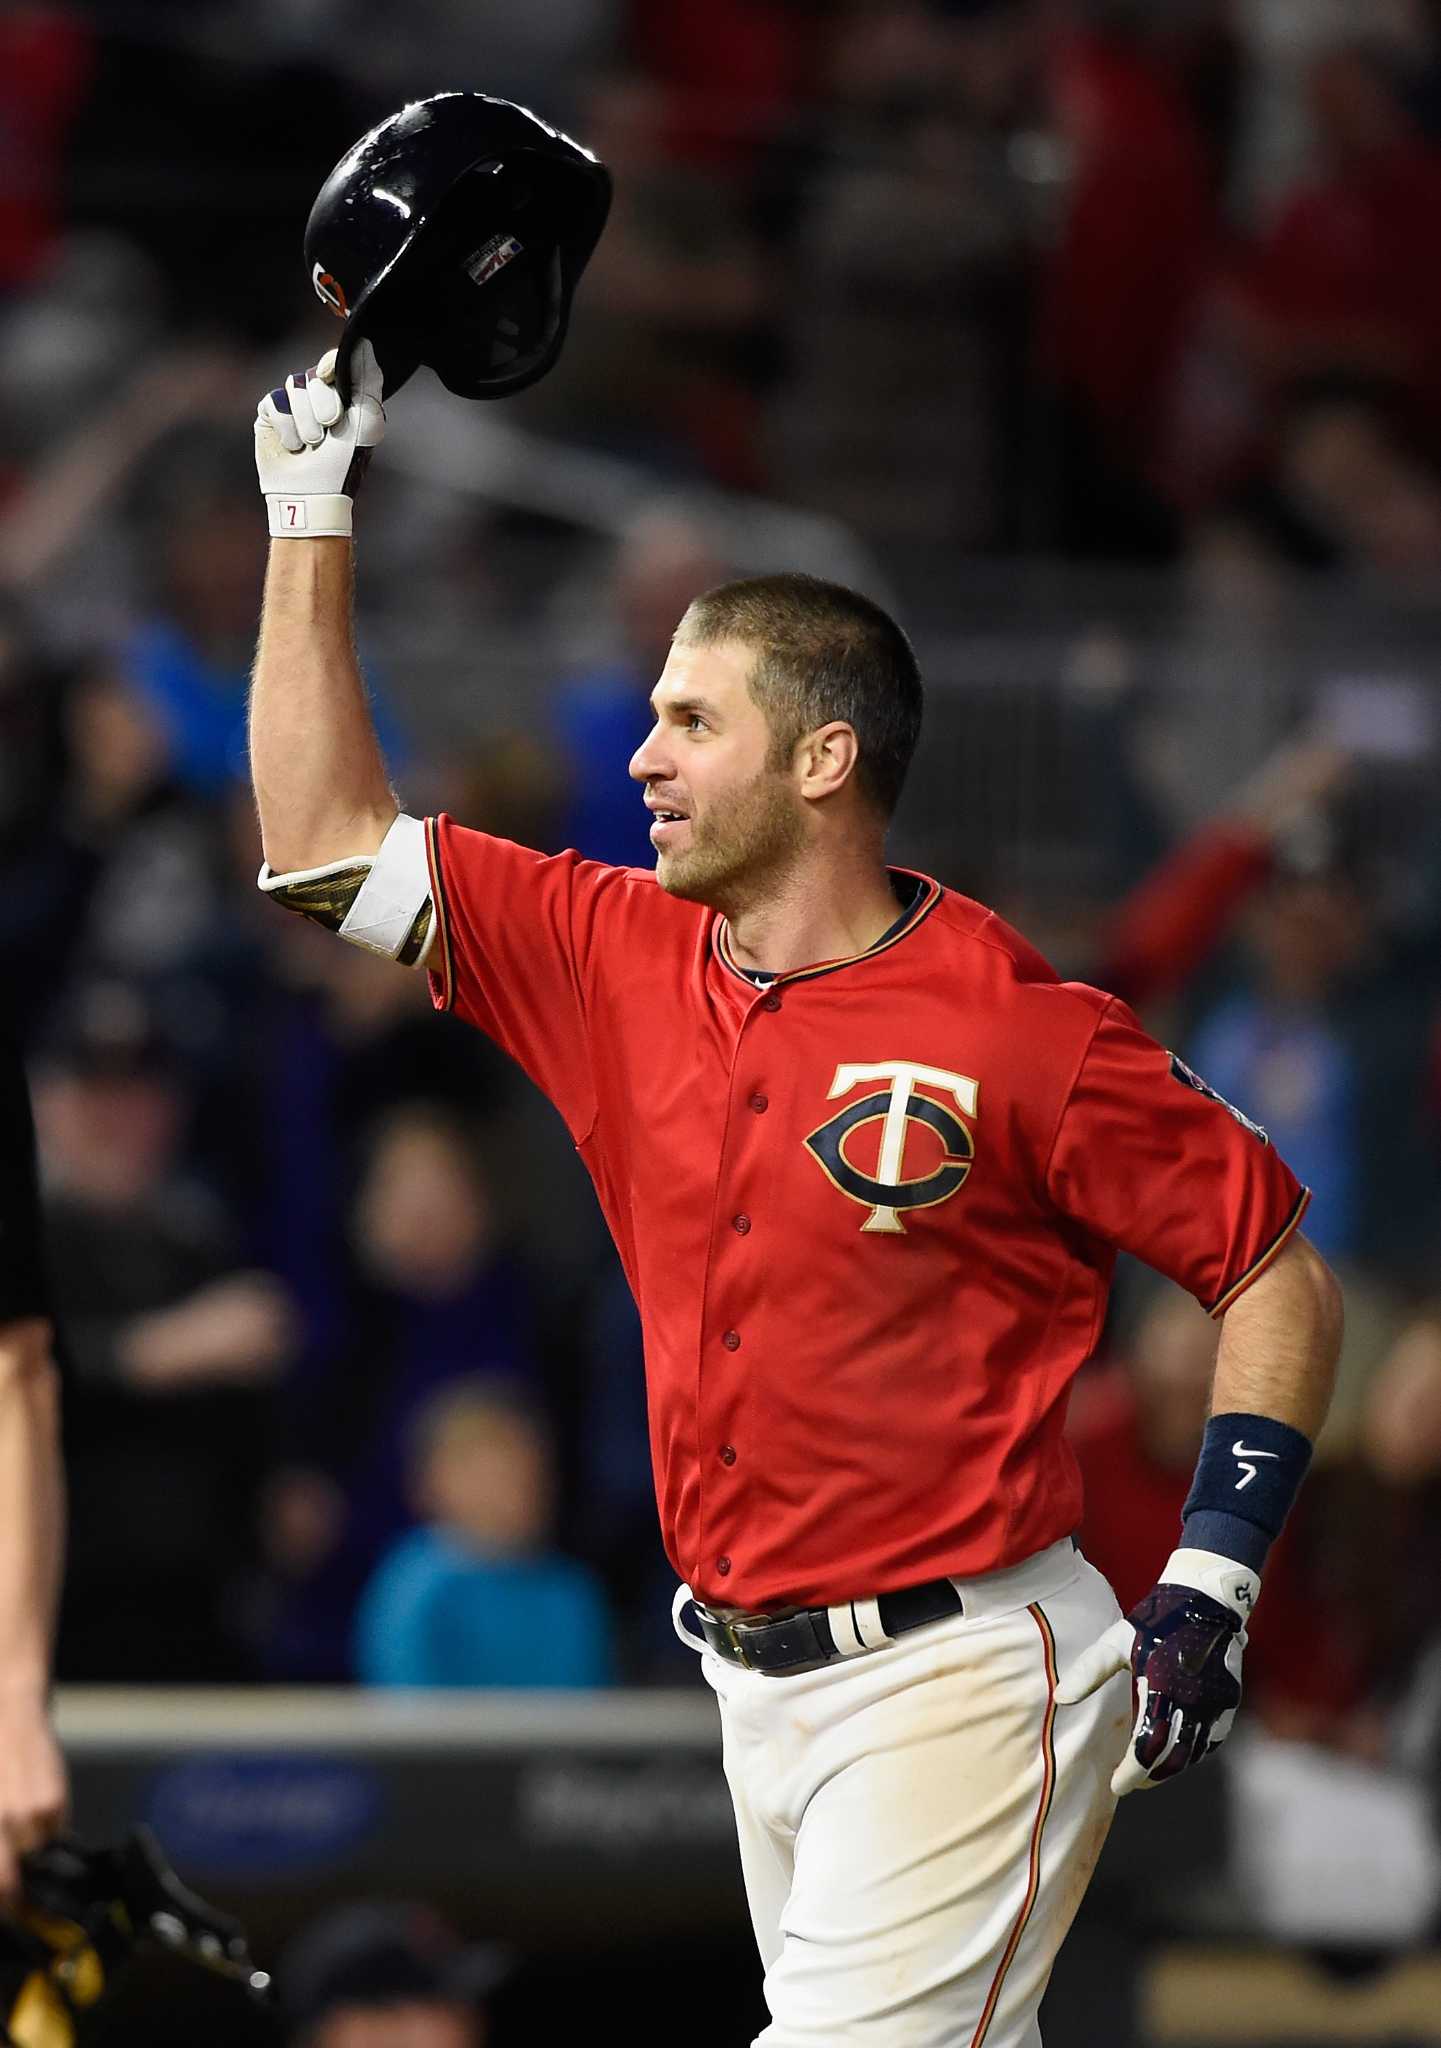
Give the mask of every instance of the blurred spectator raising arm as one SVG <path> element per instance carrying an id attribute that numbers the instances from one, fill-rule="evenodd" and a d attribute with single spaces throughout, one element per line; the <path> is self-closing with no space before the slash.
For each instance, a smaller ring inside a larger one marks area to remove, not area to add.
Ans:
<path id="1" fill-rule="evenodd" d="M 192 348 L 179 348 L 139 372 L 119 396 L 98 414 L 87 414 L 73 431 L 60 439 L 26 477 L 0 518 L 0 583 L 19 589 L 38 585 L 112 505 L 141 462 L 169 430 L 201 415 L 231 388 L 239 360 L 223 352 Z"/>
<path id="2" fill-rule="evenodd" d="M 1177 993 L 1206 962 L 1227 934 L 1241 908 L 1270 873 L 1276 840 L 1344 783 L 1352 765 L 1344 751 L 1319 743 L 1297 742 L 1282 747 L 1245 784 L 1225 812 L 1185 840 L 1127 895 L 1103 934 L 1098 982 L 1137 1009 Z"/>

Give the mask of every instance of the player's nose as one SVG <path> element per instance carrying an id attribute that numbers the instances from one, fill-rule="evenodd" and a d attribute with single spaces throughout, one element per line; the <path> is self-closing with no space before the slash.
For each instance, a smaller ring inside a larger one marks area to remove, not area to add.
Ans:
<path id="1" fill-rule="evenodd" d="M 673 764 L 666 759 L 667 751 L 663 744 L 664 729 L 658 720 L 646 738 L 635 751 L 629 763 L 629 776 L 642 784 L 665 778 L 673 772 Z"/>

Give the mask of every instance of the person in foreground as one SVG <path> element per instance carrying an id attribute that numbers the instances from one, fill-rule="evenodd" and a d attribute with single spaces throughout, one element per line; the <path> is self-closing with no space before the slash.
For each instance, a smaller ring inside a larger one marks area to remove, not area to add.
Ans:
<path id="1" fill-rule="evenodd" d="M 679 1580 L 674 1618 L 715 1690 L 775 2048 L 821 2043 L 1034 2048 L 1048 1974 L 1123 1793 L 1187 1769 L 1224 1739 L 1238 1702 L 1246 1622 L 1329 1400 L 1341 1322 L 1337 1284 L 1298 1229 L 1308 1197 L 1265 1138 L 1101 991 L 1067 983 L 990 911 L 926 877 L 886 867 L 885 833 L 920 727 L 922 684 L 903 633 L 865 597 L 797 574 L 730 583 L 696 598 L 679 623 L 630 772 L 653 817 L 654 872 L 545 856 L 451 822 L 401 813 L 373 734 L 350 627 L 352 491 L 383 426 L 379 373 L 362 343 L 346 407 L 322 364 L 261 401 L 255 447 L 273 538 L 252 696 L 251 747 L 268 894 L 358 942 L 429 969 L 433 999 L 495 1037 L 556 1103 L 591 1173 L 644 1322 L 652 1446 L 663 1535 Z M 1177 1548 L 1129 1618 L 1074 1546 L 1080 1481 L 1062 1433 L 1069 1382 L 1098 1337 L 1117 1249 L 1134 1252 L 1222 1318 L 1212 1411 Z"/>
<path id="2" fill-rule="evenodd" d="M 0 1498 L 4 1503 L 3 1539 L 0 1543 L 0 1909 L 14 1908 L 20 1897 L 20 1856 L 50 1840 L 65 1820 L 68 1803 L 67 1774 L 48 1714 L 51 1662 L 64 1539 L 64 1489 L 59 1443 L 59 1379 L 53 1355 L 53 1325 L 43 1257 L 33 1129 L 28 1091 L 18 1049 L 0 1025 Z"/>

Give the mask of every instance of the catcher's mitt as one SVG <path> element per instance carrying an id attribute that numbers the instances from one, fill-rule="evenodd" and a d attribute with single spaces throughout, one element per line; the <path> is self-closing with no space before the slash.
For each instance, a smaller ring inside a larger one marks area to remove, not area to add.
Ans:
<path id="1" fill-rule="evenodd" d="M 115 1846 L 97 1848 L 65 1835 L 22 1858 L 22 1901 L 13 1915 L 0 1919 L 0 2042 L 11 2048 L 72 2048 L 81 2017 L 95 2009 L 134 1956 L 145 1946 L 169 1950 L 238 1983 L 257 2002 L 268 1998 L 269 1978 L 253 1965 L 240 1923 L 214 1909 L 180 1883 L 151 1831 L 139 1827 Z"/>

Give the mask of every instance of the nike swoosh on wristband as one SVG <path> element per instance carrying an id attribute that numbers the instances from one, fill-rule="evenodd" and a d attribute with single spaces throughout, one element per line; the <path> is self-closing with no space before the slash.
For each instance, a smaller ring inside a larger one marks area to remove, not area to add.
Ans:
<path id="1" fill-rule="evenodd" d="M 1243 1490 L 1257 1477 L 1257 1468 L 1255 1464 L 1247 1461 L 1258 1459 L 1278 1459 L 1280 1454 L 1246 1447 L 1242 1439 L 1238 1439 L 1232 1446 L 1232 1454 L 1237 1458 L 1244 1475 L 1237 1483 L 1234 1490 Z"/>

